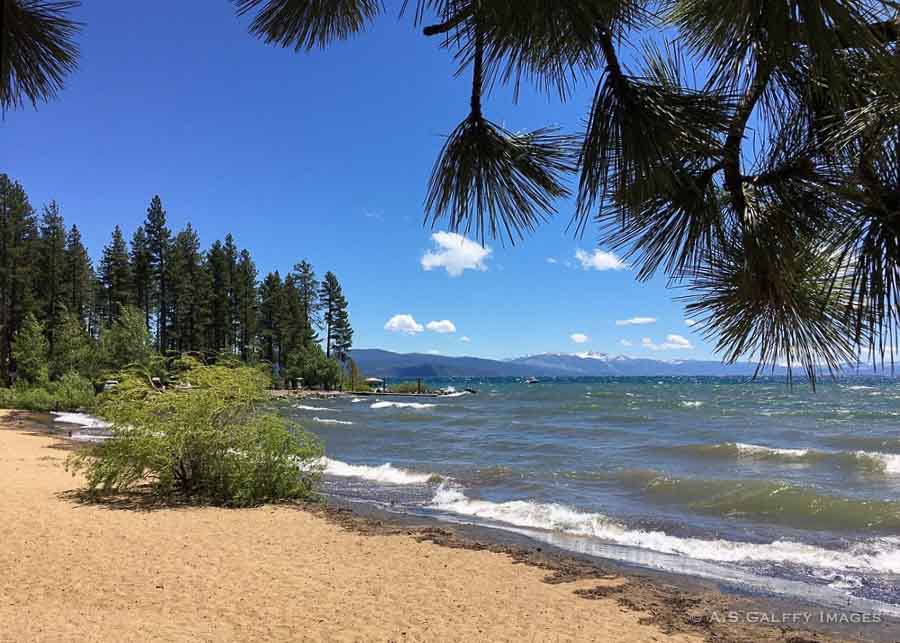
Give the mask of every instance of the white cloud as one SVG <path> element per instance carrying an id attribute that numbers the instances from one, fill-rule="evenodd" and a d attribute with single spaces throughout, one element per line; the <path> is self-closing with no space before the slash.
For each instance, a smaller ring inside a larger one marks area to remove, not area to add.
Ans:
<path id="1" fill-rule="evenodd" d="M 685 319 L 684 322 L 686 326 L 691 327 L 692 327 L 699 323 L 697 320 L 691 319 Z"/>
<path id="2" fill-rule="evenodd" d="M 366 218 L 374 219 L 380 221 L 384 221 L 383 213 L 379 211 L 373 210 L 368 210 L 363 213 Z"/>
<path id="3" fill-rule="evenodd" d="M 619 343 L 623 346 L 625 347 L 629 347 L 633 346 L 633 343 L 629 340 L 625 339 L 621 339 Z"/>
<path id="4" fill-rule="evenodd" d="M 435 349 L 431 349 L 427 351 L 427 354 L 434 355 L 440 355 L 441 353 L 439 350 Z"/>
<path id="5" fill-rule="evenodd" d="M 460 341 L 465 343 L 469 343 L 472 341 L 470 337 L 466 336 L 463 336 L 459 338 Z"/>
<path id="6" fill-rule="evenodd" d="M 384 329 L 391 332 L 400 332 L 408 334 L 414 334 L 424 332 L 423 326 L 417 322 L 412 315 L 406 314 L 398 314 L 390 318 L 384 325 Z"/>
<path id="7" fill-rule="evenodd" d="M 439 321 L 431 321 L 426 324 L 425 328 L 429 331 L 443 334 L 456 333 L 456 328 L 453 322 L 449 320 L 441 320 Z"/>
<path id="8" fill-rule="evenodd" d="M 570 335 L 571 341 L 577 344 L 583 344 L 589 341 L 591 339 L 586 334 L 580 333 L 574 333 Z"/>
<path id="9" fill-rule="evenodd" d="M 625 269 L 629 267 L 612 253 L 599 250 L 589 253 L 581 249 L 576 249 L 575 257 L 579 262 L 584 270 L 595 270 L 600 271 Z"/>
<path id="10" fill-rule="evenodd" d="M 426 252 L 421 259 L 421 264 L 424 270 L 428 271 L 438 268 L 444 268 L 450 276 L 455 277 L 462 275 L 465 270 L 469 269 L 473 270 L 486 271 L 485 261 L 492 253 L 491 249 L 456 233 L 440 231 L 433 234 L 431 238 L 435 245 L 434 249 Z"/>
<path id="11" fill-rule="evenodd" d="M 622 320 L 618 320 L 615 322 L 616 326 L 643 325 L 652 324 L 656 323 L 657 319 L 653 317 L 634 317 Z"/>
<path id="12" fill-rule="evenodd" d="M 693 349 L 693 346 L 688 339 L 680 335 L 674 334 L 669 334 L 663 343 L 657 345 L 650 337 L 644 337 L 641 343 L 642 347 L 655 351 L 676 350 L 686 350 Z"/>
<path id="13" fill-rule="evenodd" d="M 546 261 L 548 264 L 554 264 L 558 263 L 557 259 L 553 257 L 548 257 L 547 256 Z"/>

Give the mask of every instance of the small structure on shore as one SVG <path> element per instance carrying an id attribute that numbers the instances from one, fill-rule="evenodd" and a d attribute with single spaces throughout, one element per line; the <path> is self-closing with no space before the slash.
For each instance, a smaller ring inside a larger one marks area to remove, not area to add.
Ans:
<path id="1" fill-rule="evenodd" d="M 365 378 L 365 383 L 371 387 L 372 387 L 375 392 L 384 392 L 384 380 L 377 378 L 373 377 Z M 381 391 L 378 390 L 381 389 Z"/>

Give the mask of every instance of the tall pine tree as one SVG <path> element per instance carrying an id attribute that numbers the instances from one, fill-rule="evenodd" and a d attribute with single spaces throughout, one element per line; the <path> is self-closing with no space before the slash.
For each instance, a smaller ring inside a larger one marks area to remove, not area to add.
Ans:
<path id="1" fill-rule="evenodd" d="M 158 195 L 153 197 L 149 206 L 144 227 L 146 231 L 152 281 L 156 296 L 155 308 L 156 318 L 156 344 L 158 352 L 165 353 L 170 349 L 168 334 L 170 298 L 168 265 L 172 242 L 171 230 L 166 226 L 166 213 Z"/>
<path id="2" fill-rule="evenodd" d="M 322 326 L 322 308 L 319 298 L 319 284 L 312 266 L 308 261 L 304 260 L 294 266 L 293 273 L 305 321 L 304 340 L 303 345 L 308 348 L 319 341 L 316 330 Z"/>
<path id="3" fill-rule="evenodd" d="M 74 224 L 70 229 L 66 241 L 66 276 L 67 284 L 66 289 L 69 294 L 68 310 L 81 324 L 83 328 L 90 329 L 90 311 L 93 301 L 93 274 L 92 263 L 87 251 L 83 244 L 80 231 Z"/>
<path id="4" fill-rule="evenodd" d="M 208 346 L 214 354 L 228 349 L 231 334 L 230 271 L 228 255 L 225 248 L 221 242 L 216 240 L 210 248 L 207 254 L 207 265 L 208 277 L 211 287 L 210 320 L 208 336 Z"/>
<path id="5" fill-rule="evenodd" d="M 238 343 L 241 359 L 250 362 L 253 351 L 254 338 L 256 334 L 258 309 L 257 302 L 257 270 L 249 252 L 245 249 L 241 251 L 237 267 L 236 280 L 234 289 L 237 306 L 238 324 L 239 328 Z"/>
<path id="6" fill-rule="evenodd" d="M 225 238 L 223 246 L 226 276 L 225 283 L 226 287 L 225 298 L 226 348 L 229 352 L 235 351 L 237 343 L 238 305 L 236 294 L 237 267 L 239 252 L 232 234 L 228 233 Z"/>
<path id="7" fill-rule="evenodd" d="M 16 367 L 13 351 L 13 343 L 27 316 L 35 310 L 35 300 L 33 296 L 33 286 L 35 279 L 37 252 L 36 243 L 37 231 L 34 211 L 22 186 L 12 181 L 8 175 L 0 173 L 0 384 L 9 384 Z"/>
<path id="8" fill-rule="evenodd" d="M 278 347 L 280 340 L 280 322 L 283 293 L 283 286 L 280 274 L 276 271 L 270 273 L 266 276 L 259 289 L 259 315 L 258 332 L 262 359 L 273 364 L 273 368 L 277 368 L 278 354 Z"/>
<path id="9" fill-rule="evenodd" d="M 148 239 L 145 227 L 141 225 L 135 232 L 132 238 L 130 255 L 133 281 L 133 294 L 132 299 L 144 315 L 145 322 L 148 332 L 151 328 L 151 319 L 153 307 L 154 291 L 154 285 L 152 263 Z"/>
<path id="10" fill-rule="evenodd" d="M 322 305 L 323 317 L 326 329 L 326 357 L 336 357 L 344 361 L 351 345 L 353 332 L 349 322 L 346 299 L 343 294 L 342 289 L 334 273 L 328 271 L 321 285 L 319 299 Z"/>
<path id="11" fill-rule="evenodd" d="M 192 226 L 189 222 L 186 227 L 176 235 L 172 248 L 169 266 L 169 276 L 171 288 L 171 324 L 172 343 L 178 352 L 200 350 L 205 348 L 205 331 L 207 323 L 203 289 L 205 273 L 200 247 L 200 239 Z"/>
<path id="12" fill-rule="evenodd" d="M 66 230 L 63 218 L 55 201 L 51 201 L 44 209 L 41 216 L 39 251 L 40 262 L 37 277 L 36 288 L 40 304 L 44 330 L 47 336 L 50 359 L 54 358 L 56 335 L 64 320 L 69 299 L 66 289 Z"/>
<path id="13" fill-rule="evenodd" d="M 125 306 L 130 305 L 132 298 L 132 284 L 133 280 L 129 258 L 127 243 L 118 224 L 113 231 L 110 243 L 104 247 L 100 264 L 100 282 L 102 286 L 104 295 L 102 301 L 103 309 L 102 313 L 106 324 L 110 325 L 118 318 Z"/>

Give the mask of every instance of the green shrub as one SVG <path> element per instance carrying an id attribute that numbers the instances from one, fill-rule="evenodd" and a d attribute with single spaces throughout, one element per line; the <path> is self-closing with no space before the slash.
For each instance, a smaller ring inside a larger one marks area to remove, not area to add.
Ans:
<path id="1" fill-rule="evenodd" d="M 48 382 L 41 385 L 32 385 L 22 382 L 17 383 L 14 387 L 6 389 L 0 389 L 0 408 L 9 408 L 39 412 L 89 410 L 93 407 L 95 399 L 93 383 L 76 373 L 72 372 L 65 375 L 57 382 Z"/>
<path id="2" fill-rule="evenodd" d="M 56 410 L 60 410 L 57 398 L 46 387 L 18 384 L 11 389 L 12 394 L 10 403 L 10 407 L 22 410 L 26 410 L 38 412 L 48 412 Z"/>
<path id="3" fill-rule="evenodd" d="M 101 332 L 99 346 L 100 361 L 105 369 L 116 371 L 130 364 L 146 366 L 150 363 L 154 355 L 152 343 L 146 325 L 144 315 L 140 310 L 132 306 L 125 306 L 120 312 L 119 316 L 112 325 Z"/>
<path id="4" fill-rule="evenodd" d="M 204 367 L 196 363 L 181 371 L 175 384 L 164 391 L 154 389 L 144 377 L 133 374 L 124 376 L 116 390 L 103 396 L 98 413 L 113 424 L 112 438 L 72 457 L 69 462 L 72 468 L 84 471 L 89 491 L 99 494 L 125 491 L 137 485 L 145 485 L 160 497 L 179 496 L 201 501 L 241 506 L 288 499 L 308 498 L 314 494 L 321 472 L 322 446 L 315 437 L 277 414 L 265 412 L 267 376 L 259 370 L 249 367 L 230 368 L 219 366 Z"/>
<path id="5" fill-rule="evenodd" d="M 50 385 L 51 393 L 55 396 L 61 410 L 88 410 L 93 406 L 95 399 L 94 387 L 91 381 L 75 372 L 68 372 L 59 381 Z"/>
<path id="6" fill-rule="evenodd" d="M 305 388 L 317 388 L 334 389 L 341 383 L 342 371 L 340 363 L 333 359 L 327 358 L 324 352 L 317 343 L 309 347 L 300 348 L 288 355 L 286 362 L 285 377 L 290 380 L 301 379 Z"/>
<path id="7" fill-rule="evenodd" d="M 16 408 L 14 403 L 15 397 L 14 391 L 10 388 L 0 388 L 0 408 L 10 409 L 11 408 Z"/>

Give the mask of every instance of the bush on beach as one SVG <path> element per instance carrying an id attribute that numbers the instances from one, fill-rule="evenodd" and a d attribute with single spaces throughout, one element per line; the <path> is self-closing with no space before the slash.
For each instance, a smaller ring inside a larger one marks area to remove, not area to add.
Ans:
<path id="1" fill-rule="evenodd" d="M 313 497 L 321 472 L 319 461 L 324 452 L 319 441 L 312 435 L 277 414 L 264 412 L 268 375 L 252 367 L 203 366 L 191 359 L 179 360 L 173 385 L 162 391 L 156 389 L 147 376 L 138 369 L 121 377 L 118 389 L 102 395 L 98 414 L 113 425 L 111 438 L 69 458 L 70 468 L 85 473 L 87 491 L 97 495 L 120 493 L 141 485 L 162 498 L 179 497 L 218 504 L 244 506 L 276 501 Z"/>
<path id="2" fill-rule="evenodd" d="M 90 380 L 74 372 L 69 372 L 57 381 L 32 384 L 21 382 L 8 389 L 0 389 L 0 408 L 10 408 L 38 412 L 63 411 L 88 411 L 92 409 L 95 398 L 93 385 Z"/>

